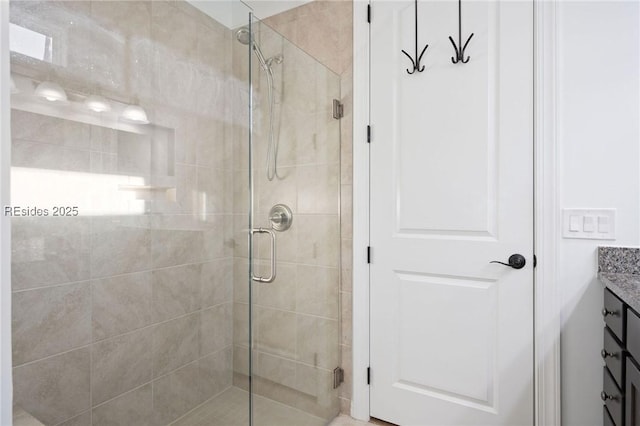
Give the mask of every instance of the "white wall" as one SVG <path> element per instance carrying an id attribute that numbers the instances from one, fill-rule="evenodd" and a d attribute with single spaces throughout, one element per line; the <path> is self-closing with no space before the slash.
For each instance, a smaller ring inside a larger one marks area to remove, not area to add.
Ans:
<path id="1" fill-rule="evenodd" d="M 617 241 L 569 240 L 558 236 L 558 282 L 563 299 L 562 359 L 562 397 L 563 425 L 594 425 L 602 423 L 602 403 L 599 397 L 602 384 L 602 361 L 600 357 L 603 322 L 601 315 L 603 287 L 596 279 L 596 250 L 599 245 L 640 245 L 640 222 L 639 63 L 640 43 L 638 30 L 640 25 L 638 2 L 585 2 L 563 1 L 559 4 L 558 97 L 559 208 L 617 208 Z"/>
<path id="2" fill-rule="evenodd" d="M 12 417 L 11 336 L 11 294 L 10 271 L 10 223 L 8 218 L 0 215 L 0 425 L 12 425 Z M 8 26 L 9 14 L 9 2 L 0 0 L 0 207 L 9 204 L 10 141 L 9 120 L 9 55 Z"/>

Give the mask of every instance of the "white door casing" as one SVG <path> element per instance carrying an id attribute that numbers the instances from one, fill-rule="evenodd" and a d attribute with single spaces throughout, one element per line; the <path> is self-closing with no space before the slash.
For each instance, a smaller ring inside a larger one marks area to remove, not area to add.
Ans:
<path id="1" fill-rule="evenodd" d="M 400 51 L 414 52 L 413 1 L 372 1 L 371 44 L 371 119 L 370 209 L 371 231 L 370 300 L 371 416 L 403 425 L 524 425 L 533 424 L 533 6 L 531 2 L 463 2 L 463 42 L 471 32 L 475 33 L 465 53 L 471 57 L 467 64 L 453 64 L 449 34 L 457 40 L 457 1 L 419 2 L 419 49 L 430 44 L 424 57 L 425 72 L 410 75 L 404 70 L 412 64 Z M 489 262 L 495 259 L 504 262 L 514 253 L 523 254 L 528 264 L 520 270 Z"/>

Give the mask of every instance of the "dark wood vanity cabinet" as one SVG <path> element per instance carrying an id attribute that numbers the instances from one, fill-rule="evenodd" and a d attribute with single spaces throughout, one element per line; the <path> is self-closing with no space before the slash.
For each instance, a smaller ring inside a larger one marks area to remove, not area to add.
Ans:
<path id="1" fill-rule="evenodd" d="M 635 426 L 640 425 L 640 370 L 635 362 L 631 358 L 627 358 L 626 373 L 627 373 L 625 390 L 626 398 L 626 424 L 628 425 Z"/>
<path id="2" fill-rule="evenodd" d="M 603 369 L 603 386 L 600 396 L 604 403 L 603 410 L 603 425 L 625 426 L 625 371 L 626 367 L 625 360 L 626 351 L 625 347 L 627 322 L 626 324 L 627 305 L 608 289 L 605 289 L 604 302 L 602 313 L 605 323 L 603 334 L 603 347 L 601 351 L 601 355 L 605 362 Z"/>
<path id="3" fill-rule="evenodd" d="M 605 323 L 601 355 L 606 363 L 603 369 L 603 385 L 601 396 L 604 403 L 603 412 L 603 426 L 640 426 L 640 315 L 608 289 L 605 289 L 603 315 Z"/>
<path id="4" fill-rule="evenodd" d="M 625 366 L 625 420 L 627 426 L 640 426 L 640 365 L 638 361 L 640 360 L 640 315 L 628 306 L 626 316 L 626 338 L 627 348 Z"/>

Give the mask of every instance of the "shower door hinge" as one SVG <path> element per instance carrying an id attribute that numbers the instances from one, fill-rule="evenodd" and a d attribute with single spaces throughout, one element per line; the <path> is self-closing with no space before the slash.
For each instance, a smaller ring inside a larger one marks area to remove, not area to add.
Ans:
<path id="1" fill-rule="evenodd" d="M 370 143 L 371 141 L 371 126 L 369 125 L 367 125 L 367 143 Z"/>
<path id="2" fill-rule="evenodd" d="M 367 367 L 367 384 L 370 385 L 370 367 Z"/>
<path id="3" fill-rule="evenodd" d="M 338 119 L 343 118 L 344 114 L 344 106 L 338 99 L 334 99 L 333 102 L 333 117 L 334 119 Z"/>
<path id="4" fill-rule="evenodd" d="M 535 254 L 533 256 L 533 267 L 536 268 L 537 266 L 537 258 Z"/>
<path id="5" fill-rule="evenodd" d="M 370 23 L 371 23 L 371 5 L 369 5 L 371 4 L 367 5 L 367 22 Z"/>
<path id="6" fill-rule="evenodd" d="M 344 382 L 344 370 L 340 367 L 336 367 L 333 371 L 333 389 L 339 388 L 340 384 Z"/>
<path id="7" fill-rule="evenodd" d="M 371 262 L 371 248 L 369 245 L 367 248 L 367 264 L 370 264 Z"/>

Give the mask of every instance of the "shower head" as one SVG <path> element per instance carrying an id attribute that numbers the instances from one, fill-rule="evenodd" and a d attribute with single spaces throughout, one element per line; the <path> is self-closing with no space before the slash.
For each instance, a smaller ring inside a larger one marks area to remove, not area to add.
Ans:
<path id="1" fill-rule="evenodd" d="M 269 103 L 269 141 L 267 151 L 267 178 L 270 181 L 279 176 L 277 170 L 277 160 L 278 144 L 274 136 L 274 77 L 272 68 L 272 64 L 281 64 L 283 61 L 283 55 L 279 53 L 267 59 L 262 52 L 261 48 L 255 40 L 255 35 L 251 32 L 250 27 L 245 26 L 238 29 L 235 34 L 238 41 L 242 44 L 248 46 L 255 54 L 260 64 L 261 68 L 265 71 L 268 85 Z"/>
<path id="2" fill-rule="evenodd" d="M 273 74 L 271 67 L 272 63 L 280 64 L 283 60 L 283 56 L 279 54 L 273 57 L 266 59 L 259 46 L 254 40 L 251 44 L 254 52 L 259 60 L 260 64 L 264 71 L 271 75 Z M 249 45 L 253 37 L 248 27 L 242 27 L 236 31 L 236 37 L 239 42 L 244 45 Z"/>
<path id="3" fill-rule="evenodd" d="M 264 71 L 270 74 L 272 73 L 271 69 L 264 56 L 260 48 L 254 40 L 251 44 L 254 51 Z M 236 31 L 236 37 L 239 42 L 244 45 L 249 45 L 251 41 L 252 37 L 250 30 L 246 27 L 242 27 Z"/>
<path id="4" fill-rule="evenodd" d="M 248 45 L 250 41 L 251 37 L 250 30 L 246 27 L 242 27 L 236 31 L 236 37 L 239 42 L 245 45 Z"/>

